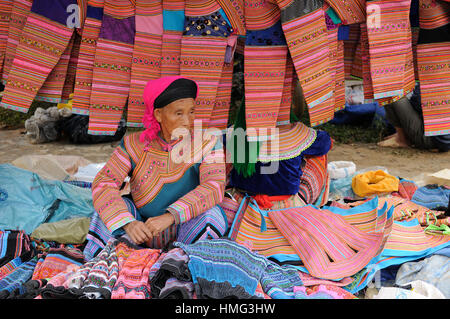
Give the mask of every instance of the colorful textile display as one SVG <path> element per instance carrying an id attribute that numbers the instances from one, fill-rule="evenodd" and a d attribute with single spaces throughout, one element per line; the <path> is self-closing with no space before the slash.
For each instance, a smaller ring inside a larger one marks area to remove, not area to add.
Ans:
<path id="1" fill-rule="evenodd" d="M 31 0 L 22 1 L 20 0 L 14 0 L 12 4 L 10 20 L 9 21 L 6 47 L 4 60 L 3 67 L 2 79 L 2 83 L 5 84 L 14 59 L 17 45 L 19 42 L 20 37 L 27 18 L 31 9 L 33 1 Z"/>
<path id="2" fill-rule="evenodd" d="M 47 77 L 53 70 L 68 46 L 74 30 L 66 26 L 68 15 L 66 11 L 67 6 L 71 4 L 76 4 L 76 0 L 58 0 L 53 10 L 47 11 L 47 2 L 39 0 L 35 0 L 22 31 L 16 50 L 14 59 L 9 73 L 2 99 L 1 105 L 6 108 L 26 113 L 31 105 L 39 90 L 44 83 Z"/>
<path id="3" fill-rule="evenodd" d="M 413 69 L 412 58 L 412 39 L 409 19 L 410 1 L 394 0 L 396 1 L 367 1 L 367 7 L 376 6 L 378 9 L 379 20 L 374 18 L 367 22 L 367 35 L 369 43 L 370 67 L 371 76 L 374 98 L 379 99 L 390 97 L 402 97 L 414 89 L 414 73 L 411 81 L 409 73 Z"/>
<path id="4" fill-rule="evenodd" d="M 47 279 L 53 277 L 59 273 L 64 271 L 68 268 L 73 269 L 74 266 L 81 266 L 84 262 L 84 257 L 82 251 L 78 249 L 73 247 L 68 246 L 66 247 L 54 248 L 50 248 L 48 252 L 38 255 L 38 259 L 32 275 L 32 280 Z"/>
<path id="5" fill-rule="evenodd" d="M 308 206 L 268 212 L 269 216 L 279 230 L 292 246 L 305 265 L 311 275 L 321 278 L 332 279 L 338 279 L 351 275 L 367 266 L 374 257 L 378 255 L 383 248 L 386 237 L 389 233 L 392 222 L 392 210 L 385 207 L 377 213 L 376 218 L 380 223 L 369 234 L 353 226 L 349 226 L 348 222 L 325 209 L 319 210 L 308 204 Z"/>
<path id="6" fill-rule="evenodd" d="M 132 58 L 136 28 L 135 6 L 133 1 L 127 0 L 115 1 L 109 0 L 105 0 L 102 23 L 96 46 L 93 68 L 92 79 L 92 86 L 89 111 L 89 124 L 88 133 L 92 135 L 114 135 L 117 129 L 129 96 Z"/>
<path id="7" fill-rule="evenodd" d="M 304 95 L 308 107 L 311 127 L 322 124 L 330 120 L 334 117 L 334 101 L 332 98 L 334 87 L 329 85 L 332 81 L 329 57 L 329 52 L 327 30 L 321 1 L 306 3 L 302 1 L 295 0 L 281 10 L 281 19 L 282 27 L 287 43 Z"/>
<path id="8" fill-rule="evenodd" d="M 34 99 L 52 102 L 66 102 L 73 92 L 73 113 L 89 116 L 89 135 L 114 135 L 123 116 L 128 127 L 143 127 L 144 102 L 142 95 L 147 80 L 170 75 L 182 75 L 198 81 L 199 89 L 195 118 L 202 121 L 203 129 L 214 128 L 223 133 L 227 129 L 231 103 L 234 54 L 236 49 L 245 56 L 244 70 L 247 134 L 250 141 L 266 140 L 272 137 L 270 130 L 288 124 L 293 91 L 297 83 L 301 86 L 307 106 L 311 127 L 330 121 L 345 105 L 345 80 L 363 79 L 365 100 L 374 100 L 380 105 L 386 105 L 403 97 L 413 90 L 417 79 L 421 81 L 426 135 L 441 135 L 447 132 L 448 112 L 444 84 L 434 85 L 435 78 L 445 78 L 446 68 L 439 68 L 439 77 L 433 68 L 446 64 L 446 44 L 422 39 L 436 37 L 430 33 L 439 29 L 442 37 L 449 26 L 448 1 L 422 0 L 411 8 L 411 0 L 373 1 L 320 0 L 308 3 L 298 0 L 283 0 L 268 2 L 261 6 L 261 1 L 159 0 L 124 0 L 112 2 L 108 0 L 60 0 L 51 13 L 44 12 L 42 1 L 12 0 L 1 4 L 0 39 L 0 69 L 5 89 L 1 106 L 26 113 Z M 78 25 L 72 26 L 73 15 L 69 7 L 79 4 Z M 436 46 L 436 53 L 416 46 Z M 52 39 L 54 32 L 60 33 L 57 39 Z"/>
<path id="9" fill-rule="evenodd" d="M 142 0 L 136 2 L 136 29 L 131 70 L 130 88 L 127 112 L 127 126 L 132 127 L 142 127 L 142 119 L 144 115 L 145 105 L 143 98 L 144 89 L 148 81 L 154 79 L 159 78 L 161 74 L 161 52 L 163 25 L 162 2 L 159 0 Z"/>
<path id="10" fill-rule="evenodd" d="M 424 120 L 425 136 L 441 135 L 450 133 L 450 108 L 449 104 L 450 98 L 450 89 L 449 85 L 450 81 L 450 42 L 442 42 L 438 43 L 417 44 L 417 56 L 418 70 L 421 92 L 421 101 Z"/>
<path id="11" fill-rule="evenodd" d="M 103 15 L 103 10 L 104 0 L 89 0 L 87 4 L 87 10 L 86 17 L 83 28 L 76 74 L 72 109 L 72 113 L 88 115 L 90 106 L 90 98 L 92 87 L 92 77 L 96 46 L 101 27 Z"/>

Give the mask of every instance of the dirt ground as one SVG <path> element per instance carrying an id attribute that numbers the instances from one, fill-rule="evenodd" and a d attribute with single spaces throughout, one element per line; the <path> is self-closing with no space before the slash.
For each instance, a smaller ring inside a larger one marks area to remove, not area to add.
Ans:
<path id="1" fill-rule="evenodd" d="M 381 166 L 387 168 L 390 174 L 404 178 L 416 181 L 420 180 L 423 174 L 434 173 L 446 168 L 450 169 L 450 152 L 444 153 L 436 153 L 411 149 L 399 149 L 381 148 L 374 144 L 335 144 L 333 149 L 329 152 L 329 161 L 351 161 L 356 164 L 357 170 L 372 167 Z M 103 162 L 107 160 L 118 143 L 118 142 L 89 145 L 74 145 L 63 141 L 41 144 L 31 144 L 25 134 L 25 129 L 8 130 L 0 129 L 0 163 L 9 163 L 23 155 L 43 155 L 47 154 L 56 155 L 70 155 L 81 156 L 94 163 Z"/>

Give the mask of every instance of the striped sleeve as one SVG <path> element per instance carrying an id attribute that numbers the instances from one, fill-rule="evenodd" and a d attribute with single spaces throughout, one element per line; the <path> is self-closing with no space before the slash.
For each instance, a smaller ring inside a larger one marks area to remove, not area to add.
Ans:
<path id="1" fill-rule="evenodd" d="M 94 180 L 92 186 L 92 190 L 93 204 L 95 209 L 108 229 L 112 232 L 122 227 L 128 223 L 135 220 L 134 216 L 128 211 L 127 207 L 120 194 L 120 188 L 131 169 L 131 160 L 122 142 L 114 151 L 110 158 L 103 168 L 99 171 Z"/>
<path id="2" fill-rule="evenodd" d="M 203 213 L 223 201 L 226 177 L 223 144 L 219 141 L 215 144 L 214 148 L 205 155 L 199 167 L 199 178 L 200 182 L 198 186 L 194 189 L 169 206 L 166 210 L 174 216 L 176 224 L 181 224 Z"/>

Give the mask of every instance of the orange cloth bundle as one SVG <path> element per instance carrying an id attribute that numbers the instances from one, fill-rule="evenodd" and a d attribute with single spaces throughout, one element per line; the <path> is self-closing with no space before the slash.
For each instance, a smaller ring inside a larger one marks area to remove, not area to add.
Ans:
<path id="1" fill-rule="evenodd" d="M 382 170 L 375 171 L 369 171 L 364 173 L 358 174 L 352 178 L 352 188 L 355 194 L 361 197 L 365 197 L 367 196 L 398 191 L 399 183 L 399 179 L 394 176 L 388 174 Z"/>

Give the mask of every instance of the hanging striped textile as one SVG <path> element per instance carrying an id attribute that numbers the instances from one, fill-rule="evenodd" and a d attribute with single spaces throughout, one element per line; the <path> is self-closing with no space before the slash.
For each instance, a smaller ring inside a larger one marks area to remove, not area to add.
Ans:
<path id="1" fill-rule="evenodd" d="M 350 24 L 355 24 L 364 22 L 366 19 L 366 0 L 325 0 L 335 11 L 341 20 L 343 24 L 347 25 Z"/>
<path id="2" fill-rule="evenodd" d="M 180 62 L 181 42 L 184 25 L 185 15 L 185 0 L 162 0 L 163 14 L 163 28 L 161 56 L 161 76 L 173 76 L 180 75 Z"/>
<path id="3" fill-rule="evenodd" d="M 364 100 L 370 101 L 374 99 L 373 91 L 371 74 L 370 69 L 370 64 L 369 45 L 367 31 L 367 23 L 361 23 L 360 36 L 361 47 L 362 63 L 362 74 L 364 94 Z"/>
<path id="4" fill-rule="evenodd" d="M 285 74 L 288 48 L 285 46 L 250 46 L 246 45 L 244 51 L 244 81 L 245 91 L 246 125 L 248 140 L 266 140 L 270 138 L 270 129 L 276 127 L 285 79 Z"/>
<path id="5" fill-rule="evenodd" d="M 433 29 L 441 27 L 450 23 L 450 4 L 443 1 L 435 0 L 419 0 L 419 24 L 421 29 Z"/>
<path id="6" fill-rule="evenodd" d="M 327 31 L 328 45 L 329 51 L 330 71 L 330 75 L 334 84 L 333 90 L 334 92 L 337 84 L 336 75 L 337 71 L 336 67 L 337 63 L 336 57 L 337 53 L 337 44 L 338 42 L 337 37 L 337 33 L 338 29 L 334 28 L 330 29 L 330 27 L 328 23 L 327 24 Z M 333 94 L 333 95 L 330 99 L 334 100 L 333 101 L 334 106 L 335 104 L 335 94 Z M 328 15 L 325 15 L 326 20 L 328 20 Z M 336 110 L 336 105 L 335 108 Z"/>
<path id="7" fill-rule="evenodd" d="M 249 0 L 244 2 L 244 7 L 245 25 L 247 30 L 263 30 L 268 28 L 272 26 L 280 20 L 280 9 L 277 4 L 273 1 Z"/>
<path id="8" fill-rule="evenodd" d="M 235 46 L 237 36 L 229 37 L 233 30 L 224 12 L 217 1 L 207 0 L 187 0 L 185 7 L 185 15 L 184 28 L 181 47 L 180 68 L 180 74 L 197 82 L 199 90 L 195 103 L 195 119 L 202 121 L 203 128 L 209 128 L 213 109 L 216 109 L 216 115 L 222 130 L 226 128 L 229 107 L 225 109 L 228 98 L 231 98 L 231 83 L 232 75 L 230 71 L 232 59 L 230 49 Z M 216 100 L 221 79 L 222 81 L 220 101 Z M 225 61 L 228 65 L 227 74 L 222 76 L 225 66 Z"/>
<path id="9" fill-rule="evenodd" d="M 87 12 L 84 25 L 82 32 L 82 36 L 76 74 L 72 107 L 72 114 L 89 115 L 90 99 L 92 87 L 92 83 L 93 67 L 97 42 L 101 27 L 103 12 L 104 0 L 88 0 Z"/>
<path id="10" fill-rule="evenodd" d="M 423 112 L 425 136 L 441 135 L 450 133 L 450 42 L 442 42 L 440 43 L 418 44 L 417 49 L 417 57 L 418 69 L 421 93 L 421 103 Z"/>
<path id="11" fill-rule="evenodd" d="M 344 44 L 344 63 L 345 75 L 345 79 L 352 79 L 351 72 L 356 49 L 360 36 L 360 24 L 353 24 L 348 26 L 348 39 L 343 40 Z"/>
<path id="12" fill-rule="evenodd" d="M 413 57 L 414 67 L 415 79 L 418 80 L 419 78 L 418 74 L 417 55 L 417 47 L 419 36 L 419 34 L 420 28 L 414 27 L 413 26 L 411 30 L 412 34 L 412 47 Z"/>
<path id="13" fill-rule="evenodd" d="M 5 84 L 14 59 L 17 45 L 28 15 L 31 9 L 33 1 L 31 0 L 14 0 L 10 18 L 7 39 L 4 64 L 3 67 L 2 79 L 2 83 Z"/>
<path id="14" fill-rule="evenodd" d="M 15 57 L 10 70 L 4 91 L 1 105 L 6 108 L 22 112 L 27 113 L 36 95 L 48 76 L 60 59 L 72 37 L 73 31 L 65 25 L 68 15 L 66 11 L 67 5 L 76 3 L 76 1 L 62 0 L 55 1 L 55 10 L 49 12 L 44 8 L 49 4 L 42 0 L 35 0 L 32 7 L 21 35 L 16 50 Z"/>
<path id="15" fill-rule="evenodd" d="M 135 4 L 130 0 L 120 0 L 122 1 L 105 0 L 104 12 L 101 29 L 96 47 L 93 69 L 92 89 L 90 98 L 89 121 L 88 134 L 95 135 L 114 135 L 118 127 L 125 106 L 128 98 L 130 87 L 131 63 L 134 44 L 135 30 Z"/>
<path id="16" fill-rule="evenodd" d="M 351 72 L 351 74 L 354 78 L 361 79 L 362 79 L 362 67 L 363 69 L 362 62 L 362 57 L 361 38 L 361 30 L 360 33 L 359 41 L 357 42 L 354 54 Z"/>
<path id="17" fill-rule="evenodd" d="M 231 103 L 232 82 L 234 63 L 234 59 L 228 63 L 224 62 L 221 76 L 217 91 L 215 102 L 211 115 L 208 126 L 208 128 L 215 128 L 223 132 L 226 130 L 228 122 L 229 111 Z"/>
<path id="18" fill-rule="evenodd" d="M 67 70 L 67 73 L 61 96 L 61 103 L 67 103 L 74 92 L 75 80 L 77 72 L 77 67 L 79 58 L 79 54 L 81 45 L 81 36 L 78 32 L 74 32 L 74 36 L 75 36 L 73 45 Z"/>
<path id="19" fill-rule="evenodd" d="M 344 52 L 344 43 L 342 40 L 338 40 L 337 44 L 336 59 L 336 70 L 335 87 L 335 91 L 334 95 L 335 99 L 335 112 L 341 110 L 345 108 L 345 75 Z"/>
<path id="20" fill-rule="evenodd" d="M 310 125 L 315 126 L 322 124 L 330 120 L 334 117 L 334 100 L 331 99 L 334 87 L 329 85 L 332 81 L 330 66 L 327 33 L 322 2 L 312 3 L 295 0 L 288 6 L 283 9 L 281 16 L 282 26 L 293 61 L 304 95 L 309 111 Z"/>
<path id="21" fill-rule="evenodd" d="M 244 13 L 244 0 L 217 0 L 220 6 L 224 11 L 233 29 L 235 34 L 238 35 L 245 36 L 246 34 L 245 18 Z"/>
<path id="22" fill-rule="evenodd" d="M 407 93 L 404 86 L 405 72 L 405 62 L 411 49 L 411 43 L 409 18 L 410 0 L 391 0 L 387 1 L 373 1 L 367 2 L 367 6 L 377 5 L 380 11 L 379 26 L 375 23 L 367 24 L 367 34 L 369 43 L 370 65 L 374 98 L 379 99 L 390 97 L 402 97 Z M 386 102 L 382 102 L 379 104 L 386 104 Z"/>
<path id="23" fill-rule="evenodd" d="M 74 37 L 75 32 L 74 32 L 68 46 L 67 46 L 65 50 L 61 56 L 58 62 L 52 70 L 43 84 L 36 95 L 35 100 L 39 101 L 43 101 L 55 103 L 61 103 L 61 98 L 63 89 L 67 74 L 69 62 L 74 42 L 75 35 Z"/>
<path id="24" fill-rule="evenodd" d="M 286 125 L 290 123 L 290 115 L 292 102 L 292 98 L 295 86 L 294 76 L 294 72 L 295 72 L 293 63 L 290 55 L 288 52 L 286 62 L 286 67 L 282 95 L 276 125 L 279 126 Z"/>
<path id="25" fill-rule="evenodd" d="M 388 210 L 386 205 L 382 211 L 377 210 L 376 227 L 370 232 L 365 232 L 347 222 L 344 218 L 326 209 L 318 209 L 313 206 L 309 205 L 301 208 L 291 208 L 284 210 L 273 210 L 268 213 L 277 228 L 284 236 L 292 246 L 311 275 L 321 278 L 330 279 L 338 279 L 355 274 L 369 264 L 382 250 L 387 236 L 390 232 L 390 227 L 392 219 L 392 209 Z"/>
<path id="26" fill-rule="evenodd" d="M 10 24 L 13 5 L 14 0 L 2 0 L 0 3 L 0 75 L 4 70 L 4 64 L 6 53 L 8 37 L 9 29 L 9 24 Z"/>
<path id="27" fill-rule="evenodd" d="M 180 75 L 193 80 L 198 83 L 199 89 L 195 104 L 195 120 L 202 120 L 202 127 L 207 128 L 214 107 L 217 90 L 222 75 L 222 71 L 224 67 L 224 61 L 227 42 L 226 38 L 210 36 L 183 36 L 181 41 L 180 70 Z"/>
<path id="28" fill-rule="evenodd" d="M 131 73 L 130 90 L 130 94 L 128 102 L 127 127 L 143 127 L 142 121 L 145 109 L 145 104 L 143 98 L 144 89 L 148 81 L 159 78 L 161 74 L 161 52 L 163 28 L 163 24 L 162 5 L 161 0 L 136 0 L 136 32 L 134 44 Z"/>

